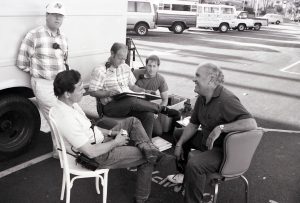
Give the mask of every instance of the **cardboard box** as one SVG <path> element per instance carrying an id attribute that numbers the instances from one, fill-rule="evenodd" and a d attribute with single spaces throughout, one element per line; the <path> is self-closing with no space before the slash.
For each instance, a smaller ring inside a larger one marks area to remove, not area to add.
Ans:
<path id="1" fill-rule="evenodd" d="M 171 104 L 167 106 L 169 107 L 167 108 L 178 110 L 178 111 L 184 108 L 184 103 L 187 99 L 187 98 L 172 94 L 173 95 L 169 95 L 168 104 Z M 158 120 L 159 119 L 162 126 L 162 131 L 165 132 L 169 132 L 171 127 L 172 122 L 172 118 L 170 118 L 167 116 L 163 114 L 159 114 Z"/>

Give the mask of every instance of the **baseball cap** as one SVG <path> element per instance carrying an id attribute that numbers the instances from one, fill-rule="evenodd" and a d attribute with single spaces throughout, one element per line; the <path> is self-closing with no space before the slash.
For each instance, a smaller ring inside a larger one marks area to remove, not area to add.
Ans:
<path id="1" fill-rule="evenodd" d="M 60 2 L 53 2 L 49 3 L 46 7 L 46 12 L 49 13 L 57 13 L 63 15 L 67 14 L 66 13 L 64 5 Z"/>

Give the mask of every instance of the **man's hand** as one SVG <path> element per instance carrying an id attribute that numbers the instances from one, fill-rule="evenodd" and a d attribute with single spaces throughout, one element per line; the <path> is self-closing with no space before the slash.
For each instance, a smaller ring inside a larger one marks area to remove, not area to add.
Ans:
<path id="1" fill-rule="evenodd" d="M 126 145 L 129 141 L 129 137 L 127 136 L 122 135 L 120 131 L 115 138 L 114 140 L 117 144 L 117 146 L 121 146 Z"/>
<path id="2" fill-rule="evenodd" d="M 183 152 L 182 147 L 182 145 L 176 144 L 174 152 L 174 154 L 177 160 L 184 160 Z"/>
<path id="3" fill-rule="evenodd" d="M 209 151 L 210 150 L 213 148 L 213 145 L 216 139 L 220 136 L 221 132 L 221 130 L 219 126 L 216 126 L 213 130 L 209 135 L 206 142 L 206 147 L 207 145 Z"/>
<path id="4" fill-rule="evenodd" d="M 113 138 L 117 136 L 118 135 L 120 131 L 118 131 L 112 130 L 110 136 L 110 137 L 114 137 Z"/>
<path id="5" fill-rule="evenodd" d="M 145 93 L 152 94 L 152 95 L 156 95 L 156 91 L 150 90 L 146 90 L 145 88 Z"/>
<path id="6" fill-rule="evenodd" d="M 109 90 L 107 91 L 108 93 L 108 97 L 111 97 L 120 93 L 119 91 L 115 90 Z"/>

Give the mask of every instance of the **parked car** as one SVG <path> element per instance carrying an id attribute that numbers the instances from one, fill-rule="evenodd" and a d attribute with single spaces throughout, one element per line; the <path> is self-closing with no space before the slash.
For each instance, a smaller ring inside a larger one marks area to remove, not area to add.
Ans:
<path id="1" fill-rule="evenodd" d="M 283 16 L 278 14 L 273 14 L 269 13 L 261 17 L 258 18 L 263 18 L 268 19 L 268 22 L 271 23 L 278 24 L 283 23 Z"/>
<path id="2" fill-rule="evenodd" d="M 152 29 L 156 28 L 156 11 L 155 7 L 151 1 L 145 0 L 128 0 L 127 19 L 127 30 L 134 30 L 138 35 L 143 36 L 147 35 L 148 33 L 148 29 Z"/>
<path id="3" fill-rule="evenodd" d="M 296 22 L 300 22 L 300 14 L 297 14 L 294 18 L 293 20 Z"/>
<path id="4" fill-rule="evenodd" d="M 157 15 L 157 19 L 156 23 L 158 27 L 166 27 L 171 31 L 172 31 L 176 34 L 181 34 L 184 30 L 189 28 L 190 27 L 196 27 L 197 3 L 195 2 L 183 1 L 169 0 L 165 0 L 167 1 L 159 2 L 158 6 Z"/>

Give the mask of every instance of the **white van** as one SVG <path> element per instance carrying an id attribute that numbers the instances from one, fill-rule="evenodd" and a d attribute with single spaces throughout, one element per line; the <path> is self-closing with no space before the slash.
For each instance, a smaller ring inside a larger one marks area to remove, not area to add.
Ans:
<path id="1" fill-rule="evenodd" d="M 223 5 L 203 4 L 198 4 L 197 15 L 197 27 L 200 28 L 211 28 L 216 31 L 225 32 L 227 32 L 229 28 L 234 28 L 235 26 L 236 10 L 234 6 Z"/>
<path id="2" fill-rule="evenodd" d="M 155 25 L 156 17 L 156 10 L 153 4 L 151 1 L 145 0 L 128 0 L 127 19 L 127 30 L 134 30 L 138 35 L 143 36 L 147 35 L 148 31 L 148 29 L 152 29 L 156 28 L 156 23 Z"/>
<path id="3" fill-rule="evenodd" d="M 31 87 L 29 74 L 22 71 L 15 65 L 18 52 L 21 42 L 27 32 L 34 28 L 45 24 L 45 18 L 46 12 L 45 8 L 48 1 L 26 0 L 13 0 L 9 1 L 0 1 L 0 62 L 0 155 L 10 155 L 18 153 L 29 144 L 33 136 L 40 133 L 40 117 L 39 112 L 36 107 L 29 98 L 34 97 Z M 110 47 L 115 42 L 126 42 L 126 15 L 127 3 L 123 0 L 89 0 L 88 3 L 83 0 L 73 0 L 71 1 L 63 1 L 67 12 L 61 30 L 67 36 L 69 49 L 69 61 L 70 68 L 78 70 L 81 74 L 85 86 L 89 84 L 92 69 L 104 63 L 110 55 Z"/>
<path id="4" fill-rule="evenodd" d="M 157 20 L 156 22 L 157 26 L 162 27 L 166 27 L 171 31 L 172 31 L 177 34 L 181 34 L 184 30 L 189 28 L 190 27 L 196 27 L 197 6 L 197 2 L 181 1 L 170 1 L 166 0 L 168 1 L 163 1 L 159 2 L 157 13 Z"/>

